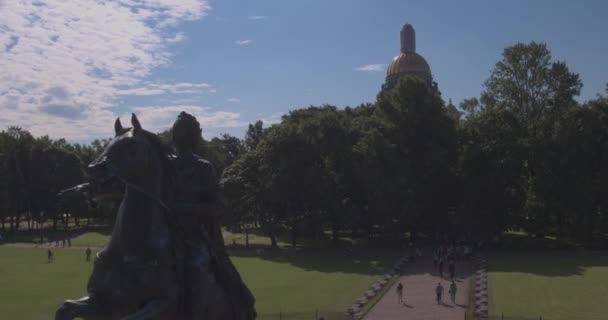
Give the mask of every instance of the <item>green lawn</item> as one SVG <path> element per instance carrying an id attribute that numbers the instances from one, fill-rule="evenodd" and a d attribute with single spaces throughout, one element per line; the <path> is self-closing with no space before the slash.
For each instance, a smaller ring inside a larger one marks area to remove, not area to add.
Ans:
<path id="1" fill-rule="evenodd" d="M 601 320 L 608 318 L 608 252 L 572 252 L 556 251 L 557 252 L 527 253 L 512 253 L 496 254 L 489 257 L 489 310 L 491 315 L 499 315 L 504 314 L 505 318 L 514 317 L 529 319 L 538 319 L 541 315 L 543 320 L 570 320 L 574 319 Z"/>
<path id="2" fill-rule="evenodd" d="M 109 240 L 110 236 L 102 233 L 96 232 L 88 232 L 73 239 L 70 243 L 74 246 L 80 246 L 87 247 L 85 246 L 98 247 L 103 247 Z"/>
<path id="3" fill-rule="evenodd" d="M 283 319 L 313 319 L 316 309 L 328 319 L 335 319 L 363 293 L 395 260 L 397 256 L 394 252 L 381 253 L 375 252 L 358 257 L 345 258 L 339 255 L 327 253 L 318 254 L 285 250 L 263 257 L 234 257 L 233 260 L 248 285 L 256 296 L 259 319 L 278 319 L 280 311 L 283 315 Z M 86 282 L 93 264 L 85 262 L 85 253 L 79 250 L 61 249 L 54 249 L 55 261 L 51 263 L 46 263 L 46 249 L 0 247 L 0 318 L 5 319 L 36 320 L 51 319 L 55 309 L 63 299 L 81 297 L 85 292 Z"/>
<path id="4" fill-rule="evenodd" d="M 95 232 L 88 232 L 73 239 L 71 244 L 74 246 L 81 246 L 102 247 L 106 244 L 110 237 L 111 236 L 105 233 Z M 232 233 L 228 231 L 223 231 L 224 240 L 226 245 L 230 246 L 235 243 L 238 245 L 244 246 L 246 237 L 244 233 Z M 271 243 L 269 238 L 258 234 L 251 233 L 249 236 L 249 241 L 250 245 L 270 245 Z M 278 241 L 280 246 L 286 246 L 290 244 Z"/>

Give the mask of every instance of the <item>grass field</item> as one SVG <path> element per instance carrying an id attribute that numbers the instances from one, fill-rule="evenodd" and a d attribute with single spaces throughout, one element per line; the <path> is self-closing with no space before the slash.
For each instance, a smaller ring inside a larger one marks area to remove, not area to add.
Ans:
<path id="1" fill-rule="evenodd" d="M 300 252 L 286 250 L 263 257 L 236 257 L 232 258 L 245 281 L 256 297 L 259 319 L 278 319 L 280 311 L 285 319 L 313 319 L 316 309 L 329 320 L 334 318 L 354 302 L 385 269 L 395 261 L 396 253 L 379 254 L 378 252 L 357 257 L 346 258 L 342 255 L 326 253 Z M 57 306 L 65 299 L 81 297 L 85 292 L 86 283 L 93 264 L 85 262 L 84 254 L 81 250 L 54 249 L 55 261 L 51 263 L 46 263 L 46 249 L 0 247 L 0 319 L 41 320 L 51 319 Z"/>
<path id="2" fill-rule="evenodd" d="M 102 247 L 106 244 L 110 237 L 106 232 L 87 232 L 73 239 L 71 244 L 74 246 L 81 246 Z M 224 241 L 227 246 L 233 245 L 235 243 L 242 246 L 245 246 L 245 234 L 237 233 L 232 233 L 227 231 L 223 231 Z M 270 245 L 270 238 L 261 235 L 253 233 L 249 235 L 249 241 L 250 245 Z M 279 246 L 286 246 L 290 244 L 284 242 L 278 241 Z"/>
<path id="3" fill-rule="evenodd" d="M 489 285 L 489 314 L 499 316 L 504 313 L 505 319 L 538 319 L 541 315 L 543 320 L 571 320 L 575 319 L 596 320 L 608 319 L 608 252 L 576 252 L 554 251 L 556 252 L 522 253 L 512 253 L 496 254 L 489 257 L 488 275 Z"/>
<path id="4" fill-rule="evenodd" d="M 73 239 L 70 243 L 74 246 L 80 246 L 87 247 L 85 246 L 98 247 L 103 247 L 109 240 L 110 236 L 99 232 L 88 232 Z"/>

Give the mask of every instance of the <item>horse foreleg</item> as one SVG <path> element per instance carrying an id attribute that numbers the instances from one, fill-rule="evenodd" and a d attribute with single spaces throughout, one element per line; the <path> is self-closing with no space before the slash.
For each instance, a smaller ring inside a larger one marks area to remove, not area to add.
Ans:
<path id="1" fill-rule="evenodd" d="M 81 318 L 90 319 L 100 318 L 106 315 L 95 300 L 88 296 L 82 298 L 78 300 L 66 300 L 59 308 L 56 312 L 55 320 L 71 320 L 77 317 Z"/>
<path id="2" fill-rule="evenodd" d="M 161 300 L 153 300 L 148 302 L 136 312 L 132 314 L 122 318 L 121 320 L 151 320 L 162 319 L 162 316 L 164 316 L 171 306 L 171 302 L 166 299 Z"/>

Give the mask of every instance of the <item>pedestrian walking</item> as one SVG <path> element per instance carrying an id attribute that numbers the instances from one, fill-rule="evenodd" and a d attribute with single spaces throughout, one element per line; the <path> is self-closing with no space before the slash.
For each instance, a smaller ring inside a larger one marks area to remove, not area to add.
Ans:
<path id="1" fill-rule="evenodd" d="M 49 248 L 47 251 L 47 263 L 49 263 L 53 261 L 53 254 L 51 250 Z"/>
<path id="2" fill-rule="evenodd" d="M 90 247 L 87 247 L 86 252 L 85 250 L 86 257 L 86 261 L 89 262 L 90 260 L 92 251 L 91 251 Z"/>
<path id="3" fill-rule="evenodd" d="M 437 304 L 441 304 L 442 302 L 442 296 L 444 288 L 443 287 L 441 283 L 438 283 L 437 287 L 436 288 L 436 300 Z"/>
<path id="4" fill-rule="evenodd" d="M 452 303 L 455 304 L 456 293 L 457 291 L 457 287 L 454 281 L 453 280 L 449 288 L 449 292 Z"/>
<path id="5" fill-rule="evenodd" d="M 403 298 L 402 300 L 403 292 L 403 286 L 401 282 L 397 285 L 396 291 L 397 290 L 398 299 L 398 303 L 400 304 L 403 303 Z"/>
<path id="6" fill-rule="evenodd" d="M 454 260 L 450 260 L 449 265 L 449 271 L 451 279 L 452 280 L 454 280 L 455 274 L 455 264 Z"/>

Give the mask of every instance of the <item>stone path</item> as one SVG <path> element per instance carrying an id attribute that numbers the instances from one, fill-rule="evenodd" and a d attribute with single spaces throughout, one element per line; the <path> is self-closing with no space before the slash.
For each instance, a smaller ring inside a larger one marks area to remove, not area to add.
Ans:
<path id="1" fill-rule="evenodd" d="M 473 270 L 472 263 L 460 261 L 456 265 L 457 278 L 456 282 L 457 286 L 456 305 L 452 304 L 447 293 L 451 281 L 439 278 L 437 270 L 433 266 L 432 260 L 428 254 L 415 262 L 406 264 L 404 271 L 399 280 L 371 310 L 364 318 L 364 320 L 389 320 L 396 319 L 419 320 L 463 320 L 468 306 L 470 278 Z M 443 304 L 437 305 L 435 301 L 435 288 L 440 281 L 444 287 Z M 399 281 L 403 284 L 403 290 L 404 304 L 399 304 L 396 290 L 396 286 Z"/>

